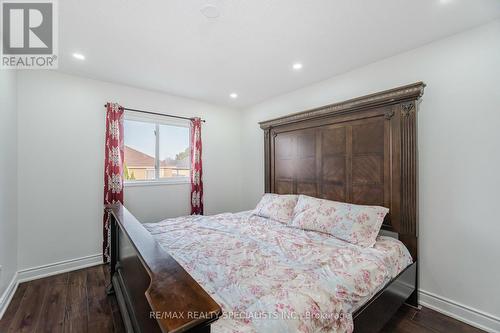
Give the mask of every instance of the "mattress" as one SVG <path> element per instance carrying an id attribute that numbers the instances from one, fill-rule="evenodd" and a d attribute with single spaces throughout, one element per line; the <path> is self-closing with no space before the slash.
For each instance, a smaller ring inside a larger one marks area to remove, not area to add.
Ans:
<path id="1" fill-rule="evenodd" d="M 323 233 L 292 228 L 275 221 L 251 215 L 251 211 L 233 214 L 228 213 L 210 216 L 187 216 L 144 225 L 165 250 L 206 290 L 221 307 L 223 311 L 222 317 L 212 325 L 212 332 L 220 333 L 235 332 L 353 332 L 352 314 L 413 261 L 404 244 L 394 238 L 379 236 L 373 248 L 364 248 L 342 241 Z"/>

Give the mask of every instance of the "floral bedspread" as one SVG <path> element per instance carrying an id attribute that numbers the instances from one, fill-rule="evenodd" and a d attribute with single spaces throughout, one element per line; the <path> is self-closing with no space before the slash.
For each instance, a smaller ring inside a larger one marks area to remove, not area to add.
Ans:
<path id="1" fill-rule="evenodd" d="M 413 261 L 410 254 L 402 243 L 392 238 L 379 236 L 373 248 L 362 248 L 337 239 L 327 234 L 293 228 L 275 221 L 251 215 L 251 211 L 234 214 L 227 213 L 211 216 L 187 216 L 144 225 L 159 242 L 214 299 L 221 307 L 224 313 L 222 317 L 212 325 L 212 332 L 220 333 L 224 332 L 353 332 L 352 313 Z"/>

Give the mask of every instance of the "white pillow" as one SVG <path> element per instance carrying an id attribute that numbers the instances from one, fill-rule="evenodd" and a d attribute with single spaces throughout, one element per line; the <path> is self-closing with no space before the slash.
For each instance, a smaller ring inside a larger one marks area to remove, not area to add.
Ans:
<path id="1" fill-rule="evenodd" d="M 308 230 L 323 232 L 350 243 L 366 247 L 370 247 L 374 245 L 385 216 L 390 209 L 378 206 L 365 206 L 314 198 L 304 195 L 300 195 L 294 210 L 294 215 L 290 226 Z"/>
<path id="2" fill-rule="evenodd" d="M 263 195 L 263 196 L 257 206 L 253 212 L 253 215 L 261 216 L 262 217 L 267 218 L 278 221 L 286 224 L 290 222 L 293 216 L 294 208 L 296 204 L 298 199 L 298 195 L 283 195 L 267 193 Z"/>

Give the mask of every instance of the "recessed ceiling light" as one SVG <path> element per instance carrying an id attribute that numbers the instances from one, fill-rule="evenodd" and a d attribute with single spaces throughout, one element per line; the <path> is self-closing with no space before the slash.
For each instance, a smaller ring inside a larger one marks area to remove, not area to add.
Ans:
<path id="1" fill-rule="evenodd" d="M 443 4 L 447 4 L 452 2 L 454 0 L 440 0 L 440 3 Z"/>
<path id="2" fill-rule="evenodd" d="M 232 93 L 228 96 L 230 96 L 230 98 L 234 99 L 238 98 L 238 94 L 236 93 Z"/>
<path id="3" fill-rule="evenodd" d="M 300 63 L 294 63 L 292 67 L 293 67 L 294 70 L 298 70 L 302 69 L 303 65 Z"/>
<path id="4" fill-rule="evenodd" d="M 219 17 L 220 13 L 217 7 L 213 5 L 208 4 L 208 5 L 203 6 L 200 10 L 203 15 L 208 18 L 212 18 L 211 19 Z"/>
<path id="5" fill-rule="evenodd" d="M 73 53 L 73 57 L 79 60 L 85 60 L 85 56 L 79 53 Z"/>

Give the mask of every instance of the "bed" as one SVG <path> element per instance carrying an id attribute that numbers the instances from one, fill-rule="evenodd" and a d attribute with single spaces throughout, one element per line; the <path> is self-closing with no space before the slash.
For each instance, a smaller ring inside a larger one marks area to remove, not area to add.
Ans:
<path id="1" fill-rule="evenodd" d="M 250 212 L 209 216 L 189 216 L 143 225 L 122 205 L 116 204 L 106 208 L 111 218 L 111 281 L 108 291 L 116 293 L 127 330 L 133 332 L 372 332 L 378 331 L 403 303 L 418 307 L 417 281 L 418 251 L 417 180 L 417 106 L 425 85 L 421 82 L 414 84 L 259 123 L 264 132 L 265 193 L 297 194 L 357 204 L 385 206 L 390 210 L 381 227 L 392 237 L 380 235 L 373 247 L 363 248 L 318 232 L 292 228 L 275 221 L 255 216 Z"/>
<path id="2" fill-rule="evenodd" d="M 289 227 L 279 222 L 244 212 L 235 214 L 222 214 L 206 217 L 193 216 L 183 217 L 145 225 L 159 243 L 210 295 L 222 308 L 225 315 L 212 325 L 212 331 L 220 333 L 249 332 L 344 332 L 353 330 L 352 313 L 413 262 L 407 248 L 399 241 L 390 237 L 380 237 L 373 248 L 363 248 L 335 238 L 327 234 Z"/>

